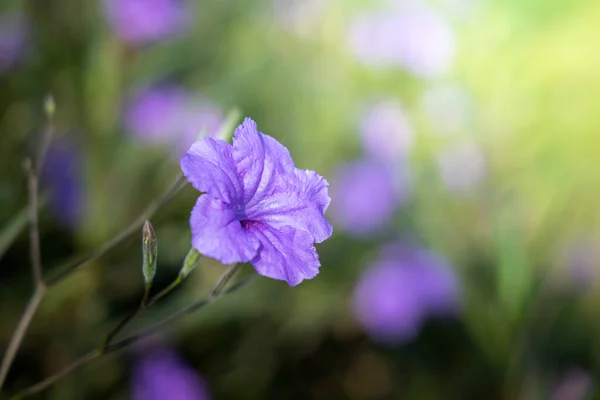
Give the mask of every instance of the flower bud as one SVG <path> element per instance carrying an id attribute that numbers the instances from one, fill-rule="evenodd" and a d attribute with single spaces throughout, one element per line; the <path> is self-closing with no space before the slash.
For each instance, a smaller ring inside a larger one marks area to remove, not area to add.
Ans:
<path id="1" fill-rule="evenodd" d="M 47 118 L 52 118 L 54 114 L 55 110 L 55 103 L 52 95 L 51 94 L 47 94 L 44 99 L 43 108 L 44 106 L 44 112 Z"/>
<path id="2" fill-rule="evenodd" d="M 154 277 L 156 272 L 157 258 L 157 243 L 154 230 L 150 222 L 146 221 L 143 227 L 143 273 L 145 282 L 147 285 L 152 283 Z"/>
<path id="3" fill-rule="evenodd" d="M 201 255 L 196 249 L 192 247 L 187 254 L 182 267 L 179 274 L 182 280 L 184 279 L 199 265 L 200 261 Z"/>

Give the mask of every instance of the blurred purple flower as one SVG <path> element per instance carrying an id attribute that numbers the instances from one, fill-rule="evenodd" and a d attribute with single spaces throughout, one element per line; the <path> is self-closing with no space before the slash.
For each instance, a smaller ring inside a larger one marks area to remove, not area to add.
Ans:
<path id="1" fill-rule="evenodd" d="M 428 316 L 452 316 L 458 312 L 460 299 L 459 284 L 452 270 L 445 262 L 434 254 L 422 249 L 395 244 L 384 247 L 378 260 L 362 276 L 355 289 L 353 307 L 354 315 L 367 332 L 374 340 L 389 343 L 409 341 L 418 334 L 423 323 Z"/>
<path id="2" fill-rule="evenodd" d="M 42 172 L 42 184 L 49 194 L 49 207 L 51 211 L 61 224 L 68 226 L 75 226 L 83 216 L 83 178 L 81 170 L 81 160 L 79 150 L 75 144 L 64 139 L 54 141 L 48 150 Z"/>
<path id="3" fill-rule="evenodd" d="M 130 101 L 125 111 L 125 124 L 128 132 L 137 139 L 144 142 L 171 146 L 178 157 L 182 155 L 204 130 L 208 136 L 215 136 L 224 120 L 224 116 L 221 110 L 207 99 L 194 97 L 183 88 L 172 85 L 162 85 L 145 89 L 135 94 Z"/>
<path id="4" fill-rule="evenodd" d="M 364 63 L 371 66 L 388 65 L 398 65 L 405 68 L 418 77 L 427 78 L 438 76 L 446 72 L 450 67 L 454 57 L 455 47 L 453 30 L 448 23 L 439 13 L 431 8 L 414 7 L 400 7 L 396 9 L 363 14 L 351 23 L 349 34 L 349 39 L 351 47 L 356 56 Z"/>
<path id="5" fill-rule="evenodd" d="M 594 385 L 594 379 L 589 373 L 580 367 L 576 367 L 569 370 L 561 376 L 554 390 L 550 399 L 553 400 L 582 400 L 588 398 Z"/>
<path id="6" fill-rule="evenodd" d="M 457 85 L 446 84 L 446 85 L 435 86 L 426 90 L 423 94 L 421 100 L 421 105 L 428 122 L 437 134 L 444 135 L 448 135 L 462 133 L 468 133 L 469 125 L 470 120 L 473 114 L 471 98 L 463 88 Z"/>
<path id="7" fill-rule="evenodd" d="M 482 149 L 474 143 L 466 143 L 443 150 L 438 156 L 438 166 L 442 180 L 448 189 L 456 194 L 463 193 L 477 186 L 483 179 L 486 173 L 486 160 Z"/>
<path id="8" fill-rule="evenodd" d="M 386 342 L 404 342 L 413 339 L 418 333 L 423 322 L 424 314 L 419 299 L 417 288 L 414 285 L 410 271 L 388 262 L 383 262 L 365 272 L 355 290 L 354 303 L 353 309 L 357 319 L 374 339 Z"/>
<path id="9" fill-rule="evenodd" d="M 459 310 L 460 294 L 458 281 L 453 270 L 444 259 L 432 251 L 404 243 L 394 243 L 384 246 L 381 250 L 381 259 L 390 262 L 403 266 L 411 271 L 411 275 L 415 282 L 420 282 L 418 286 L 422 309 L 429 315 L 444 316 L 456 314 Z"/>
<path id="10" fill-rule="evenodd" d="M 4 72 L 14 67 L 21 59 L 26 49 L 29 39 L 28 25 L 24 15 L 14 11 L 10 11 L 0 15 L 0 72 Z"/>
<path id="11" fill-rule="evenodd" d="M 141 45 L 170 37 L 186 31 L 190 22 L 190 10 L 187 3 L 182 0 L 104 0 L 104 10 L 109 23 L 117 36 L 123 41 L 133 45 Z"/>
<path id="12" fill-rule="evenodd" d="M 367 159 L 343 165 L 339 168 L 333 180 L 332 191 L 333 205 L 331 209 L 331 215 L 338 227 L 353 235 L 362 236 L 370 234 L 381 228 L 390 221 L 394 213 L 405 201 L 408 197 L 409 186 L 406 179 L 396 167 Z"/>
<path id="13" fill-rule="evenodd" d="M 133 400 L 161 400 L 165 399 L 174 400 L 207 400 L 211 398 L 206 384 L 197 373 L 183 362 L 175 353 L 165 350 L 156 350 L 147 355 L 143 355 L 133 370 L 132 395 Z"/>
<path id="14" fill-rule="evenodd" d="M 600 265 L 600 250 L 594 238 L 590 235 L 579 239 L 571 243 L 564 251 L 563 259 L 568 269 L 568 272 L 571 278 L 571 283 L 581 290 L 589 288 L 598 278 L 598 272 Z"/>
<path id="15" fill-rule="evenodd" d="M 371 107 L 368 111 L 362 122 L 360 131 L 362 139 L 363 145 L 368 155 L 378 160 L 393 163 L 400 161 L 404 159 L 412 143 L 413 134 L 411 125 L 407 115 L 402 105 L 392 100 L 380 102 Z"/>
<path id="16" fill-rule="evenodd" d="M 256 123 L 247 117 L 234 133 L 233 146 L 224 141 L 205 137 L 193 144 L 181 161 L 181 168 L 192 185 L 198 190 L 207 194 L 200 196 L 191 214 L 192 244 L 198 251 L 223 263 L 251 262 L 260 275 L 286 281 L 292 287 L 317 275 L 320 264 L 314 245 L 327 239 L 332 233 L 332 228 L 323 215 L 330 202 L 327 192 L 328 183 L 314 171 L 302 170 L 295 167 L 288 150 L 273 138 L 258 131 Z"/>

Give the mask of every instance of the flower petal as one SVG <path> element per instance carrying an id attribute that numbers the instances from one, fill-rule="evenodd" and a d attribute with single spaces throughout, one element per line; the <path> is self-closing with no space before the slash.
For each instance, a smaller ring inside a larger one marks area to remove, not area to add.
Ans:
<path id="1" fill-rule="evenodd" d="M 295 169 L 294 175 L 289 175 L 285 190 L 279 191 L 264 199 L 250 208 L 245 208 L 249 219 L 262 221 L 277 229 L 286 226 L 290 226 L 304 231 L 310 234 L 315 242 L 321 242 L 331 236 L 333 229 L 331 225 L 324 217 L 324 213 L 328 206 L 330 201 L 327 191 L 328 182 L 314 171 Z"/>
<path id="2" fill-rule="evenodd" d="M 235 219 L 234 211 L 221 201 L 206 195 L 201 195 L 198 200 L 191 214 L 190 222 L 192 234 L 192 244 L 200 253 L 213 258 L 225 264 L 237 262 L 247 262 L 253 259 L 257 254 L 260 244 L 259 240 L 244 230 L 239 221 Z"/>
<path id="3" fill-rule="evenodd" d="M 215 140 L 211 138 L 204 138 L 194 143 L 180 162 L 183 173 L 191 184 L 199 191 L 208 193 L 214 198 L 221 200 L 230 205 L 236 204 L 240 204 L 242 192 L 243 193 L 241 184 L 234 166 L 232 155 L 232 147 L 229 143 L 219 140 Z"/>
<path id="4" fill-rule="evenodd" d="M 294 171 L 294 164 L 289 152 L 285 147 L 269 136 L 259 132 L 256 124 L 251 118 L 246 118 L 243 122 L 235 131 L 233 141 L 233 157 L 243 188 L 243 202 L 249 207 L 278 191 L 285 182 L 281 179 L 288 173 Z"/>
<path id="5" fill-rule="evenodd" d="M 256 222 L 246 226 L 247 231 L 258 239 L 261 244 L 258 254 L 251 262 L 259 274 L 273 279 L 284 280 L 291 286 L 295 286 L 305 279 L 311 279 L 317 275 L 320 264 L 313 242 L 312 236 L 306 232 L 287 226 L 280 229 L 276 229 L 264 223 Z"/>

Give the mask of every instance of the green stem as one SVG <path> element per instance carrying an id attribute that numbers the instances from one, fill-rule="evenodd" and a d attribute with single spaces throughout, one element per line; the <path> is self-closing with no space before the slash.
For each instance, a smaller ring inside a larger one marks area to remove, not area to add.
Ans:
<path id="1" fill-rule="evenodd" d="M 140 312 L 154 304 L 154 303 L 168 294 L 180 285 L 183 281 L 179 275 L 178 278 L 174 281 L 166 288 L 159 293 L 148 300 L 151 284 L 146 284 L 144 294 L 142 300 L 137 307 L 130 312 L 124 319 L 120 321 L 118 325 L 111 331 L 107 335 L 100 346 L 100 350 L 104 352 L 115 337 L 124 329 L 127 324 L 137 316 Z"/>
<path id="2" fill-rule="evenodd" d="M 11 398 L 14 400 L 21 399 L 39 392 L 45 389 L 74 371 L 94 360 L 110 353 L 117 352 L 134 344 L 171 326 L 178 320 L 199 310 L 212 302 L 222 294 L 226 294 L 231 293 L 243 287 L 255 279 L 258 275 L 254 275 L 244 280 L 239 282 L 225 290 L 224 289 L 227 284 L 239 268 L 238 264 L 234 265 L 226 272 L 210 294 L 203 299 L 189 306 L 182 309 L 171 316 L 140 332 L 129 337 L 107 345 L 104 350 L 97 349 L 81 357 L 55 374 L 21 391 Z"/>
<path id="3" fill-rule="evenodd" d="M 159 300 L 164 297 L 175 289 L 183 283 L 183 280 L 181 275 L 179 275 L 171 284 L 156 295 L 151 298 L 147 301 L 146 307 L 149 307 Z"/>
<path id="4" fill-rule="evenodd" d="M 87 264 L 98 259 L 118 245 L 133 234 L 137 232 L 142 227 L 146 220 L 150 219 L 159 209 L 173 198 L 186 186 L 186 178 L 181 173 L 174 184 L 160 196 L 150 203 L 141 215 L 128 226 L 98 249 L 60 268 L 61 271 L 47 279 L 47 286 L 53 286 L 60 282 Z"/>

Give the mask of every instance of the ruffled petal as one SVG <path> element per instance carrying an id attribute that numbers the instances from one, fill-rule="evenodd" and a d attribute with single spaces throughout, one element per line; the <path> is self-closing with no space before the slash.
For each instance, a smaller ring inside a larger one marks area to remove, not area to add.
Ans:
<path id="1" fill-rule="evenodd" d="M 221 201 L 206 195 L 201 195 L 191 213 L 190 222 L 192 234 L 192 244 L 200 253 L 213 258 L 225 264 L 237 262 L 247 262 L 253 259 L 257 254 L 260 244 L 258 239 L 244 230 L 241 224 L 235 217 L 234 211 Z"/>
<path id="2" fill-rule="evenodd" d="M 327 190 L 328 182 L 314 171 L 295 169 L 294 174 L 287 175 L 287 185 L 282 189 L 263 199 L 252 207 L 245 209 L 249 219 L 262 221 L 277 229 L 288 226 L 307 232 L 313 237 L 313 241 L 319 243 L 331 236 L 333 229 L 331 225 L 324 217 L 324 213 L 330 202 Z"/>
<path id="3" fill-rule="evenodd" d="M 288 150 L 274 139 L 259 132 L 256 124 L 251 118 L 246 118 L 243 122 L 235 131 L 233 141 L 233 159 L 243 187 L 243 203 L 248 207 L 252 207 L 257 203 L 277 192 L 283 190 L 285 176 L 294 170 L 294 164 Z"/>
<path id="4" fill-rule="evenodd" d="M 280 229 L 276 229 L 264 223 L 254 222 L 246 227 L 247 231 L 259 240 L 261 244 L 258 254 L 251 262 L 260 275 L 279 280 L 285 280 L 290 286 L 294 286 L 306 279 L 310 279 L 317 276 L 320 264 L 316 250 L 313 244 L 313 237 L 306 232 L 287 226 Z"/>
<path id="5" fill-rule="evenodd" d="M 235 205 L 241 204 L 242 192 L 242 186 L 233 162 L 232 153 L 232 146 L 228 143 L 223 141 L 210 138 L 203 138 L 193 144 L 180 162 L 183 173 L 191 184 L 199 191 L 208 193 L 212 197 L 220 200 L 228 204 Z"/>

